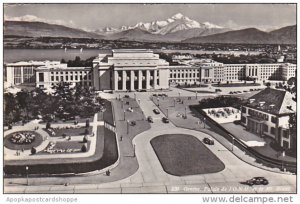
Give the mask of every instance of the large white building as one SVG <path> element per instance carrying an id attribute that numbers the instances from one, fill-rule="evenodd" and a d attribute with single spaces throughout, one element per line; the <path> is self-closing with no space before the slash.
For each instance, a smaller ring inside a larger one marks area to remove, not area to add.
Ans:
<path id="1" fill-rule="evenodd" d="M 27 83 L 36 83 L 37 87 L 49 88 L 56 83 L 63 81 L 73 83 L 80 83 L 87 86 L 93 86 L 97 90 L 116 90 L 114 91 L 165 89 L 174 84 L 216 83 L 221 82 L 231 82 L 250 79 L 259 81 L 276 80 L 287 80 L 292 77 L 296 77 L 296 65 L 288 63 L 256 64 L 225 64 L 208 59 L 193 59 L 181 60 L 182 65 L 172 66 L 164 59 L 160 59 L 158 54 L 154 54 L 153 51 L 144 49 L 120 49 L 118 50 L 112 50 L 111 54 L 101 54 L 94 59 L 92 67 L 69 67 L 65 64 L 61 64 L 59 61 L 51 62 L 19 62 L 6 64 L 5 69 L 7 83 L 11 86 Z"/>
<path id="2" fill-rule="evenodd" d="M 112 55 L 99 55 L 93 62 L 93 84 L 96 90 L 124 90 L 138 90 L 161 89 L 165 89 L 169 87 L 169 83 L 168 79 L 169 73 L 169 63 L 162 59 L 160 59 L 158 54 L 154 54 L 153 51 L 142 49 L 129 50 L 125 49 L 119 50 L 112 50 Z"/>

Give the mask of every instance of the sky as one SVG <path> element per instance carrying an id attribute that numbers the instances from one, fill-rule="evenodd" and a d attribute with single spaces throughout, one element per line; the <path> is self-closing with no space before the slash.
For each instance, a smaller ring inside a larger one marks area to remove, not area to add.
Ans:
<path id="1" fill-rule="evenodd" d="M 124 25 L 128 26 L 137 24 L 139 22 L 149 22 L 157 20 L 165 20 L 178 13 L 188 17 L 199 22 L 209 22 L 221 26 L 233 29 L 239 29 L 253 27 L 266 31 L 290 25 L 296 25 L 296 4 L 4 4 L 4 19 L 9 20 L 15 20 L 38 21 L 63 25 L 86 30 L 94 30 L 105 27 L 119 27 Z"/>

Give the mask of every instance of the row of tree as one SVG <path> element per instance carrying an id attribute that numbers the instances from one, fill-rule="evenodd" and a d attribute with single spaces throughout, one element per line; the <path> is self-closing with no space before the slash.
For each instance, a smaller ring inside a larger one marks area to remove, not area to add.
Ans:
<path id="1" fill-rule="evenodd" d="M 70 83 L 62 82 L 53 87 L 54 93 L 46 93 L 43 89 L 37 88 L 32 91 L 22 90 L 16 94 L 6 93 L 4 95 L 4 120 L 7 125 L 13 122 L 23 121 L 27 121 L 32 119 L 41 118 L 45 121 L 51 121 L 55 119 L 59 119 L 66 120 L 75 118 L 76 115 L 85 118 L 90 117 L 100 110 L 103 103 L 101 98 L 96 95 L 94 88 L 78 85 L 72 88 Z"/>

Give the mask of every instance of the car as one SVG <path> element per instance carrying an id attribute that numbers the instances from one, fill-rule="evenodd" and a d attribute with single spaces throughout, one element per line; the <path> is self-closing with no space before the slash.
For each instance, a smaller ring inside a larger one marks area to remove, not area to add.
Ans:
<path id="1" fill-rule="evenodd" d="M 158 95 L 156 94 L 151 95 L 155 97 Z"/>
<path id="2" fill-rule="evenodd" d="M 147 120 L 149 121 L 147 122 L 153 123 L 153 118 L 150 116 L 148 116 Z"/>
<path id="3" fill-rule="evenodd" d="M 134 108 L 130 107 L 127 109 L 129 112 L 133 112 L 133 109 Z"/>
<path id="4" fill-rule="evenodd" d="M 163 117 L 162 120 L 164 123 L 169 123 L 169 119 L 167 117 Z"/>
<path id="5" fill-rule="evenodd" d="M 129 98 L 129 95 L 124 95 L 124 98 Z"/>
<path id="6" fill-rule="evenodd" d="M 257 185 L 268 185 L 269 183 L 269 182 L 266 178 L 262 177 L 253 177 L 253 178 L 246 181 L 245 184 L 250 185 L 248 186 Z"/>
<path id="7" fill-rule="evenodd" d="M 163 96 L 160 92 L 158 95 L 159 96 Z"/>
<path id="8" fill-rule="evenodd" d="M 210 138 L 206 137 L 203 139 L 203 141 L 204 143 L 210 145 L 214 145 L 214 140 Z"/>
<path id="9" fill-rule="evenodd" d="M 135 121 L 131 121 L 128 123 L 132 126 L 135 126 L 136 124 L 136 122 Z"/>
<path id="10" fill-rule="evenodd" d="M 155 109 L 152 111 L 156 114 L 160 114 L 160 111 L 157 109 Z"/>

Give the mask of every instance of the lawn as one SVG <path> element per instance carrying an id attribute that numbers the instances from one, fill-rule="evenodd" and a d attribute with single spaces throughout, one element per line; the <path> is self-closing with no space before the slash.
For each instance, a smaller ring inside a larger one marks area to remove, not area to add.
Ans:
<path id="1" fill-rule="evenodd" d="M 62 128 L 58 129 L 56 128 L 52 128 L 52 129 L 55 133 L 55 135 L 51 135 L 50 131 L 44 128 L 43 130 L 44 130 L 52 137 L 59 137 L 63 136 L 64 133 L 67 136 L 80 136 L 85 135 L 85 131 L 86 127 L 81 127 L 79 128 Z M 89 132 L 90 135 L 92 132 L 92 127 L 90 126 L 91 127 L 87 128 Z"/>
<path id="2" fill-rule="evenodd" d="M 10 139 L 13 135 L 18 133 L 20 132 L 16 132 L 10 134 L 5 137 L 3 143 L 4 141 L 4 146 L 8 148 L 8 149 L 17 150 L 23 150 L 21 149 L 27 150 L 32 148 L 33 147 L 39 146 L 43 141 L 43 140 L 42 136 L 38 133 L 33 131 L 19 131 L 21 132 L 20 133 L 25 132 L 30 133 L 35 135 L 35 138 L 32 143 L 28 144 L 16 144 L 11 142 Z"/>
<path id="3" fill-rule="evenodd" d="M 8 174 L 21 174 L 25 175 L 26 171 L 24 166 L 29 166 L 30 171 L 28 172 L 31 174 L 43 174 L 48 173 L 48 174 L 71 173 L 80 173 L 98 170 L 106 167 L 116 162 L 118 158 L 118 153 L 117 142 L 115 137 L 115 133 L 106 128 L 102 126 L 98 126 L 97 131 L 97 138 L 96 151 L 94 155 L 89 157 L 77 158 L 63 158 L 51 159 L 25 160 L 18 160 L 4 161 L 5 165 L 4 171 Z"/>
<path id="4" fill-rule="evenodd" d="M 84 144 L 82 141 L 65 141 L 61 142 L 56 142 L 55 146 L 50 150 L 56 151 L 52 154 L 63 154 L 78 153 L 82 153 L 81 149 Z M 50 152 L 44 151 L 40 151 L 42 152 L 38 152 L 37 154 L 51 154 Z M 87 144 L 87 153 L 89 150 L 90 146 L 90 142 L 89 140 L 86 144 Z M 68 152 L 68 150 L 72 150 L 72 152 Z M 45 151 L 47 149 L 46 147 Z"/>
<path id="5" fill-rule="evenodd" d="M 153 138 L 150 142 L 164 170 L 168 173 L 177 176 L 182 176 L 202 174 L 219 172 L 225 168 L 225 166 L 222 161 L 217 158 L 204 144 L 195 137 L 190 135 L 180 134 L 166 134 L 168 135 L 163 135 Z"/>

